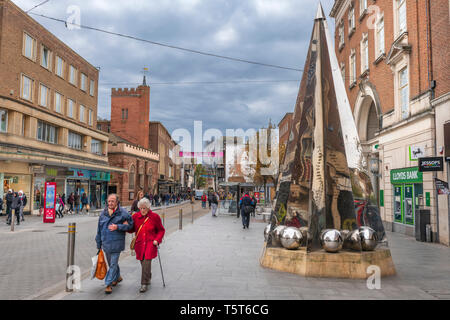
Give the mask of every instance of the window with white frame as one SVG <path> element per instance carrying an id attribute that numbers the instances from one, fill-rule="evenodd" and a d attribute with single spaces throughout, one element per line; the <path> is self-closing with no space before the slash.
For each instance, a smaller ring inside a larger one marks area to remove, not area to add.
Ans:
<path id="1" fill-rule="evenodd" d="M 363 73 L 369 69 L 369 51 L 368 34 L 363 34 L 363 38 L 361 42 L 361 73 Z"/>
<path id="2" fill-rule="evenodd" d="M 90 95 L 93 96 L 94 96 L 95 92 L 95 82 L 94 80 L 90 80 Z"/>
<path id="3" fill-rule="evenodd" d="M 56 59 L 56 73 L 59 77 L 64 78 L 63 73 L 64 75 L 64 61 L 61 57 L 57 56 Z"/>
<path id="4" fill-rule="evenodd" d="M 42 84 L 40 84 L 39 101 L 39 105 L 45 107 L 49 107 L 49 95 L 50 91 L 49 88 Z"/>
<path id="5" fill-rule="evenodd" d="M 73 100 L 69 99 L 68 100 L 68 115 L 70 118 L 74 118 L 74 112 L 75 102 Z"/>
<path id="6" fill-rule="evenodd" d="M 33 80 L 30 78 L 24 75 L 22 75 L 22 85 L 21 96 L 22 98 L 27 100 L 32 101 L 32 97 L 33 89 L 32 91 L 33 84 Z"/>
<path id="7" fill-rule="evenodd" d="M 349 33 L 350 35 L 352 32 L 352 30 L 354 30 L 356 26 L 355 25 L 355 10 L 353 6 L 351 7 L 350 7 L 348 15 Z"/>
<path id="8" fill-rule="evenodd" d="M 68 147 L 71 148 L 81 150 L 82 148 L 82 136 L 76 133 L 69 131 L 68 138 Z"/>
<path id="9" fill-rule="evenodd" d="M 384 26 L 384 17 L 385 16 L 381 15 L 378 20 L 376 24 L 376 30 L 375 34 L 376 38 L 375 45 L 376 49 L 376 54 L 375 56 L 376 58 L 385 53 L 385 45 Z"/>
<path id="10" fill-rule="evenodd" d="M 55 93 L 55 111 L 59 113 L 62 113 L 63 101 L 63 96 L 60 94 L 56 92 Z"/>
<path id="11" fill-rule="evenodd" d="M 359 1 L 360 7 L 360 16 L 361 16 L 366 12 L 368 7 L 367 6 L 367 0 L 361 0 Z"/>
<path id="12" fill-rule="evenodd" d="M 401 118 L 404 119 L 408 117 L 409 115 L 409 82 L 408 67 L 404 67 L 399 73 L 399 98 L 400 102 Z"/>
<path id="13" fill-rule="evenodd" d="M 80 89 L 84 91 L 88 90 L 86 89 L 87 81 L 87 76 L 85 74 L 81 73 L 81 82 Z"/>
<path id="14" fill-rule="evenodd" d="M 91 152 L 95 154 L 99 154 L 99 156 L 102 152 L 101 143 L 101 141 L 95 139 L 91 139 Z"/>
<path id="15" fill-rule="evenodd" d="M 50 143 L 55 144 L 57 143 L 57 128 L 54 126 L 42 121 L 38 121 L 37 132 L 37 139 L 41 141 Z"/>
<path id="16" fill-rule="evenodd" d="M 339 25 L 339 48 L 342 48 L 344 46 L 345 42 L 345 33 L 344 24 L 342 20 Z"/>
<path id="17" fill-rule="evenodd" d="M 395 0 L 396 7 L 397 27 L 398 32 L 397 35 L 399 35 L 406 31 L 407 31 L 407 25 L 406 6 L 406 0 Z"/>
<path id="18" fill-rule="evenodd" d="M 7 110 L 1 109 L 0 110 L 0 132 L 4 132 L 3 133 L 7 132 L 7 126 L 8 114 Z"/>
<path id="19" fill-rule="evenodd" d="M 349 60 L 350 67 L 349 80 L 350 85 L 354 84 L 356 81 L 356 54 L 354 50 L 355 49 L 353 49 L 350 56 L 350 62 Z"/>
<path id="20" fill-rule="evenodd" d="M 345 63 L 341 62 L 340 67 L 342 78 L 345 86 Z"/>
<path id="21" fill-rule="evenodd" d="M 45 68 L 50 70 L 51 62 L 51 52 L 47 47 L 43 46 L 41 46 L 41 66 Z"/>
<path id="22" fill-rule="evenodd" d="M 88 123 L 91 127 L 93 124 L 93 114 L 92 110 L 89 109 L 88 112 Z"/>
<path id="23" fill-rule="evenodd" d="M 30 59 L 35 60 L 36 54 L 36 40 L 26 33 L 24 33 L 23 48 L 23 55 Z"/>
<path id="24" fill-rule="evenodd" d="M 74 66 L 70 65 L 69 74 L 69 82 L 74 85 L 76 86 L 77 84 L 77 70 Z"/>
<path id="25" fill-rule="evenodd" d="M 80 110 L 79 119 L 81 122 L 85 122 L 85 107 L 82 105 L 80 105 Z"/>

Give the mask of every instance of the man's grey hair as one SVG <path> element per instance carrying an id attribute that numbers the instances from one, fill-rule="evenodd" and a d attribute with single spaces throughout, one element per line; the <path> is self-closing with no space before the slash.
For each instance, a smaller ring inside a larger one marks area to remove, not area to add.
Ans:
<path id="1" fill-rule="evenodd" d="M 149 209 L 151 208 L 151 204 L 149 200 L 145 197 L 141 199 L 138 203 L 138 208 L 140 209 L 141 207 L 145 207 Z"/>
<path id="2" fill-rule="evenodd" d="M 108 199 L 112 196 L 114 196 L 116 198 L 116 202 L 119 202 L 119 198 L 118 195 L 113 193 L 114 194 L 110 194 L 108 195 Z"/>

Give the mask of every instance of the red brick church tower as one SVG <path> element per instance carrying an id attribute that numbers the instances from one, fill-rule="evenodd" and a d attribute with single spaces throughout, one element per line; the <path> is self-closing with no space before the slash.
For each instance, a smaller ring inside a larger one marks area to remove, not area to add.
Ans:
<path id="1" fill-rule="evenodd" d="M 112 88 L 111 97 L 111 133 L 121 137 L 145 149 L 149 149 L 149 124 L 150 102 L 150 87 L 146 85 L 146 79 L 144 75 L 143 84 L 135 88 L 120 88 L 118 89 Z"/>

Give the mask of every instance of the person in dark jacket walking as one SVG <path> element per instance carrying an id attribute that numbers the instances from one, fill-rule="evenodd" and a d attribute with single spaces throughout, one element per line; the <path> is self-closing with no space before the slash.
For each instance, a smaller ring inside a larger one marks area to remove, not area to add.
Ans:
<path id="1" fill-rule="evenodd" d="M 79 212 L 80 204 L 80 196 L 77 191 L 74 196 L 74 203 L 76 214 L 80 213 Z"/>
<path id="2" fill-rule="evenodd" d="M 83 213 L 84 206 L 85 207 L 86 207 L 87 214 L 88 212 L 89 214 L 88 203 L 89 205 L 89 200 L 86 193 L 83 193 L 82 197 L 81 198 L 81 213 Z"/>
<path id="3" fill-rule="evenodd" d="M 69 208 L 69 213 L 72 214 L 73 214 L 75 198 L 73 191 L 69 196 L 68 199 L 68 203 L 70 207 Z"/>
<path id="4" fill-rule="evenodd" d="M 133 229 L 133 220 L 130 214 L 125 209 L 120 207 L 118 196 L 115 194 L 110 194 L 107 200 L 108 204 L 103 211 L 99 218 L 96 240 L 98 250 L 102 249 L 104 251 L 109 267 L 108 271 L 105 278 L 105 282 L 106 286 L 105 293 L 108 294 L 112 293 L 112 287 L 116 285 L 123 280 L 120 274 L 120 269 L 118 264 L 121 251 L 125 250 L 125 242 L 126 232 L 127 232 Z"/>
<path id="5" fill-rule="evenodd" d="M 243 229 L 247 228 L 248 230 L 249 226 L 250 218 L 250 214 L 253 209 L 253 201 L 250 197 L 248 192 L 246 192 L 244 196 L 240 199 L 240 203 L 241 213 L 242 217 Z"/>
<path id="6" fill-rule="evenodd" d="M 11 208 L 11 216 L 10 223 L 14 223 L 14 218 L 12 212 L 12 210 L 14 210 L 14 214 L 16 217 L 17 221 L 17 225 L 20 225 L 20 215 L 21 199 L 18 194 L 19 193 L 13 193 L 14 197 L 12 201 Z"/>
<path id="7" fill-rule="evenodd" d="M 254 218 L 255 217 L 257 202 L 257 200 L 253 192 L 251 192 L 250 196 L 251 196 L 253 203 L 252 208 L 253 206 L 253 209 L 251 214 Z"/>
<path id="8" fill-rule="evenodd" d="M 9 226 L 11 222 L 12 208 L 12 203 L 13 201 L 15 196 L 12 189 L 9 189 L 7 195 L 5 196 L 6 206 L 7 223 Z"/>
<path id="9" fill-rule="evenodd" d="M 20 220 L 23 222 L 24 222 L 24 216 L 23 211 L 25 207 L 27 204 L 27 198 L 25 194 L 24 194 L 22 190 L 20 190 L 18 194 L 19 199 L 17 211 L 18 209 L 19 211 Z"/>

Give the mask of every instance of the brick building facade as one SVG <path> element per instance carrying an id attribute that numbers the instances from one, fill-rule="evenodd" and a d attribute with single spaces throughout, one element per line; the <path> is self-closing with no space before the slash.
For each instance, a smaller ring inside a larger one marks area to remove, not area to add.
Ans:
<path id="1" fill-rule="evenodd" d="M 57 182 L 57 193 L 68 194 L 72 192 L 87 193 L 93 206 L 101 206 L 106 194 L 106 185 L 111 171 L 120 170 L 109 166 L 107 156 L 108 136 L 96 129 L 98 84 L 99 72 L 96 68 L 42 26 L 9 0 L 0 0 L 0 197 L 3 198 L 4 190 L 11 188 L 16 191 L 23 190 L 29 200 L 26 211 L 37 213 L 45 182 Z"/>
<path id="2" fill-rule="evenodd" d="M 141 190 L 146 194 L 153 194 L 157 192 L 158 176 L 158 171 L 159 155 L 147 149 L 141 148 L 113 134 L 110 134 L 110 143 L 108 157 L 110 165 L 126 169 L 126 172 L 112 175 L 109 187 L 109 193 L 117 193 L 123 205 L 131 205 L 133 201 L 137 196 L 137 193 Z"/>
<path id="3" fill-rule="evenodd" d="M 449 231 L 450 227 L 448 196 L 438 196 L 434 186 L 434 178 L 448 181 L 448 164 L 443 172 L 426 173 L 415 179 L 400 181 L 394 177 L 405 172 L 418 172 L 418 157 L 443 156 L 444 136 L 444 125 L 450 122 L 449 48 L 449 0 L 421 0 L 417 1 L 397 0 L 336 0 L 330 15 L 335 19 L 335 49 L 365 156 L 374 173 L 372 177 L 374 185 L 378 187 L 382 218 L 387 229 L 413 236 L 415 231 L 415 215 L 420 208 L 431 209 L 431 224 L 434 240 L 448 245 L 450 241 Z"/>

